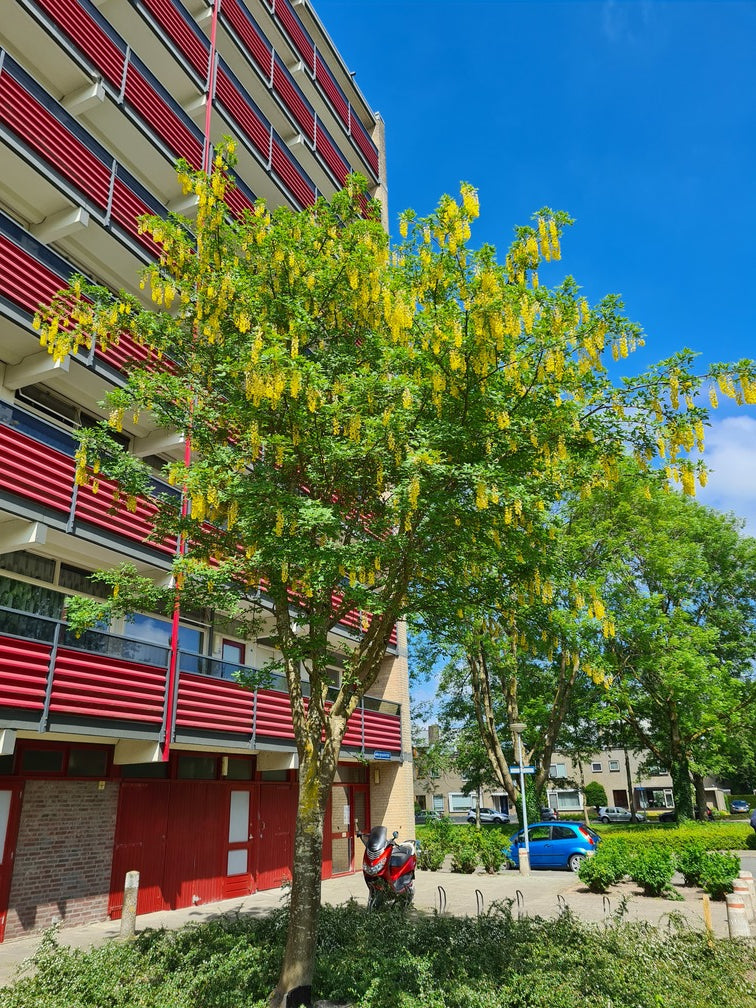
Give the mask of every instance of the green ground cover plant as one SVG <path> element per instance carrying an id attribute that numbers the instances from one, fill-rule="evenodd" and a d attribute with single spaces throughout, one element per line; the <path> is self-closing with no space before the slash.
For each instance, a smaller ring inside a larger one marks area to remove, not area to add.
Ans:
<path id="1" fill-rule="evenodd" d="M 370 913 L 354 902 L 341 907 L 323 907 L 318 944 L 314 996 L 362 1008 L 583 1008 L 587 1002 L 594 1008 L 705 1008 L 726 1000 L 739 1008 L 756 1008 L 756 954 L 747 942 L 718 940 L 679 926 L 661 931 L 647 924 L 630 923 L 616 917 L 607 924 L 585 924 L 566 912 L 553 920 L 514 918 L 508 905 L 497 905 L 481 918 L 460 918 L 418 914 Z M 263 1008 L 278 973 L 288 920 L 285 910 L 262 917 L 233 916 L 175 931 L 147 931 L 128 944 L 113 942 L 89 952 L 60 948 L 49 934 L 35 963 L 36 974 L 0 990 L 1 1008 Z"/>

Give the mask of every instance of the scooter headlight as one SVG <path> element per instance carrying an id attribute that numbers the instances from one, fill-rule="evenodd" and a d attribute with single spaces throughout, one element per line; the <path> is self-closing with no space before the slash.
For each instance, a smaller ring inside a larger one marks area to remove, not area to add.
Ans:
<path id="1" fill-rule="evenodd" d="M 363 864 L 363 872 L 367 875 L 376 875 L 385 867 L 388 856 L 387 854 L 373 864 Z"/>

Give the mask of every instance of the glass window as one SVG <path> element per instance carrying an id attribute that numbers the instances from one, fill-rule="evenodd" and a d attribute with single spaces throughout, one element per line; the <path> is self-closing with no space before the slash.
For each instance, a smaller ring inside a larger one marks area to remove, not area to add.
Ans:
<path id="1" fill-rule="evenodd" d="M 60 586 L 68 589 L 78 594 L 87 594 L 102 598 L 108 597 L 110 593 L 109 586 L 99 581 L 92 580 L 90 572 L 65 564 L 61 564 L 59 579 Z"/>
<path id="2" fill-rule="evenodd" d="M 544 825 L 540 825 L 530 829 L 528 835 L 530 843 L 545 841 L 550 839 L 551 831 L 551 827 Z"/>
<path id="3" fill-rule="evenodd" d="M 71 748 L 67 768 L 67 775 L 75 777 L 90 777 L 103 778 L 107 776 L 108 762 L 108 755 L 105 750 L 93 749 L 83 749 Z"/>
<path id="4" fill-rule="evenodd" d="M 121 776 L 125 778 L 167 778 L 170 764 L 167 762 L 150 762 L 148 763 L 130 764 L 122 765 L 120 769 Z"/>
<path id="5" fill-rule="evenodd" d="M 37 580 L 47 582 L 53 582 L 55 573 L 55 562 L 51 559 L 35 555 L 27 551 L 20 550 L 10 553 L 0 554 L 0 568 Z"/>
<path id="6" fill-rule="evenodd" d="M 461 793 L 449 793 L 448 798 L 450 814 L 464 812 L 468 811 L 469 808 L 475 807 L 476 803 L 474 796 L 468 796 Z"/>
<path id="7" fill-rule="evenodd" d="M 21 766 L 22 772 L 31 773 L 61 774 L 63 770 L 64 758 L 64 750 L 42 748 L 42 749 L 27 748 L 22 751 Z"/>
<path id="8" fill-rule="evenodd" d="M 443 814 L 444 810 L 444 804 L 443 795 L 433 795 L 433 811 L 439 812 Z"/>
<path id="9" fill-rule="evenodd" d="M 591 762 L 591 768 L 592 772 L 597 773 L 602 772 L 602 762 Z"/>
<path id="10" fill-rule="evenodd" d="M 14 760 L 12 755 L 0 756 L 0 775 L 10 775 L 13 771 L 13 764 Z"/>
<path id="11" fill-rule="evenodd" d="M 265 770 L 260 773 L 260 778 L 262 781 L 277 782 L 284 782 L 288 781 L 288 771 L 284 769 L 282 770 Z"/>
<path id="12" fill-rule="evenodd" d="M 226 775 L 227 779 L 234 780 L 252 780 L 253 776 L 253 760 L 250 758 L 236 758 L 230 757 L 228 760 L 228 767 Z"/>
<path id="13" fill-rule="evenodd" d="M 619 761 L 615 760 L 609 760 L 609 772 L 620 772 L 620 765 Z"/>
<path id="14" fill-rule="evenodd" d="M 212 780 L 217 778 L 218 774 L 218 761 L 216 757 L 193 756 L 179 756 L 177 775 L 179 779 L 204 780 Z"/>
<path id="15" fill-rule="evenodd" d="M 136 629 L 140 640 L 166 647 L 170 646 L 172 627 L 171 622 L 155 616 L 140 614 L 132 614 L 128 620 L 126 632 L 131 636 L 130 627 Z M 179 628 L 179 645 L 181 649 L 195 653 L 202 653 L 203 633 L 198 629 L 182 625 Z"/>
<path id="16" fill-rule="evenodd" d="M 569 827 L 560 825 L 554 825 L 552 828 L 552 839 L 565 839 L 570 840 L 574 838 L 573 830 Z"/>
<path id="17" fill-rule="evenodd" d="M 574 810 L 582 808 L 582 803 L 580 795 L 577 790 L 556 791 L 557 803 L 557 807 L 561 810 Z"/>
<path id="18" fill-rule="evenodd" d="M 22 612 L 59 619 L 62 615 L 64 602 L 63 594 L 55 590 L 2 576 L 0 576 L 0 594 L 1 604 L 10 609 L 14 609 Z"/>
<path id="19" fill-rule="evenodd" d="M 566 778 L 566 764 L 562 763 L 555 763 L 550 765 L 550 776 L 555 779 L 562 778 Z"/>

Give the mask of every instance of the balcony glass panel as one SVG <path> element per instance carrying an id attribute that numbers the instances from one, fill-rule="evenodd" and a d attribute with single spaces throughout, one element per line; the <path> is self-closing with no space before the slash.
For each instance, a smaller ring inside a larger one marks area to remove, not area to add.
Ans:
<path id="1" fill-rule="evenodd" d="M 56 621 L 16 612 L 0 607 L 0 631 L 5 634 L 29 640 L 33 640 L 45 643 L 52 643 L 55 635 Z"/>

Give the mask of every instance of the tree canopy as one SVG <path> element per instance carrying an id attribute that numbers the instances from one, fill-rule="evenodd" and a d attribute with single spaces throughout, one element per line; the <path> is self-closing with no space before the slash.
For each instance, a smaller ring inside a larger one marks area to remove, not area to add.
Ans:
<path id="1" fill-rule="evenodd" d="M 81 277 L 38 315 L 42 341 L 57 360 L 96 339 L 106 348 L 126 334 L 143 350 L 128 365 L 126 382 L 107 394 L 108 424 L 81 433 L 77 479 L 116 479 L 127 499 L 153 491 L 148 468 L 123 450 L 111 434 L 146 423 L 183 434 L 192 450 L 165 470 L 182 495 L 161 497 L 155 536 L 179 536 L 172 587 L 160 587 L 126 566 L 102 575 L 113 589 L 103 608 L 81 603 L 71 609 L 73 623 L 84 626 L 98 615 L 146 609 L 172 613 L 178 590 L 182 605 L 213 608 L 242 627 L 271 612 L 271 637 L 287 679 L 300 766 L 291 927 L 277 998 L 307 998 L 312 977 L 323 818 L 347 720 L 377 677 L 395 621 L 409 612 L 436 618 L 456 609 L 481 580 L 503 579 L 547 606 L 555 590 L 546 566 L 553 512 L 566 493 L 590 494 L 613 483 L 628 449 L 645 467 L 661 452 L 686 490 L 704 470 L 683 456 L 702 434 L 706 411 L 695 397 L 701 384 L 689 352 L 681 352 L 634 380 L 612 381 L 605 358 L 624 359 L 643 338 L 614 295 L 591 307 L 570 276 L 550 288 L 539 281 L 539 270 L 558 259 L 568 215 L 544 208 L 516 232 L 503 263 L 491 247 L 470 248 L 470 226 L 478 214 L 477 193 L 467 184 L 426 217 L 402 215 L 403 240 L 392 249 L 358 177 L 337 195 L 298 212 L 259 204 L 234 219 L 225 202 L 233 143 L 219 150 L 209 177 L 181 163 L 178 177 L 197 198 L 197 219 L 145 217 L 141 225 L 162 251 L 142 279 L 152 303 L 87 284 Z M 736 395 L 752 395 L 753 369 L 721 369 L 724 388 Z M 602 602 L 576 585 L 567 587 L 571 605 L 602 623 Z M 361 633 L 345 647 L 331 633 L 346 613 L 361 612 Z M 335 695 L 329 694 L 328 654 L 341 647 L 345 671 Z M 302 668 L 309 677 L 309 699 L 302 685 Z"/>

